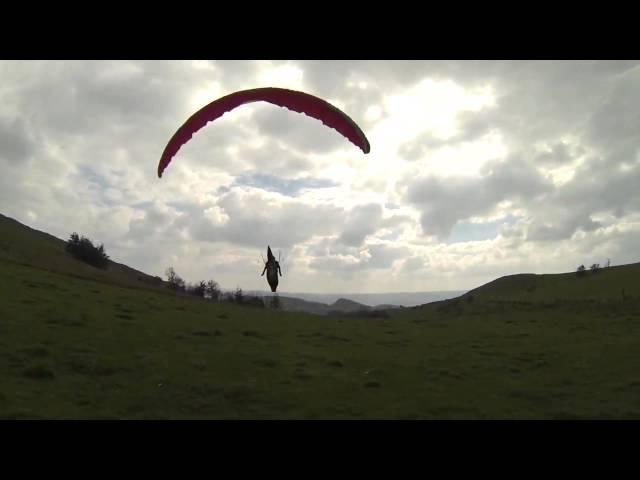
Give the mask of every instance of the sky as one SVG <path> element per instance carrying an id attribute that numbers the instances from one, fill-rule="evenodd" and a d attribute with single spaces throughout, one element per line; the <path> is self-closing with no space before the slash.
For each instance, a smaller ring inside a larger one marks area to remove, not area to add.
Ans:
<path id="1" fill-rule="evenodd" d="M 260 277 L 267 245 L 281 254 L 283 275 L 279 290 L 316 293 L 368 293 L 418 291 L 468 290 L 504 275 L 520 273 L 554 273 L 575 271 L 578 265 L 640 262 L 640 61 L 194 61 L 0 61 L 0 213 L 66 240 L 73 231 L 103 245 L 113 260 L 161 277 L 170 266 L 187 282 L 214 279 L 225 289 L 268 290 L 265 277 Z M 363 130 L 372 147 L 367 155 L 335 131 L 313 118 L 265 103 L 246 104 L 207 125 L 182 147 L 160 179 L 155 171 L 163 149 L 177 128 L 197 109 L 232 91 L 258 87 L 281 87 L 304 91 L 328 100 L 349 115 Z"/>

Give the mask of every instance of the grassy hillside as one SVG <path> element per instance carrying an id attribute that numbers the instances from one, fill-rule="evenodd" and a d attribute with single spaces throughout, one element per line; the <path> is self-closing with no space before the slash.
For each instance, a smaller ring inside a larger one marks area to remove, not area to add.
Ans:
<path id="1" fill-rule="evenodd" d="M 101 270 L 86 264 L 74 258 L 65 251 L 65 241 L 46 233 L 30 228 L 11 218 L 0 215 L 0 258 L 14 262 L 47 270 L 128 287 L 157 289 L 165 291 L 167 286 L 163 281 L 119 263 L 111 261 L 106 270 Z"/>
<path id="2" fill-rule="evenodd" d="M 540 275 L 524 274 L 505 276 L 468 292 L 465 296 L 471 295 L 475 298 L 489 300 L 496 300 L 546 302 L 576 300 L 618 301 L 626 297 L 640 297 L 640 262 L 628 265 L 616 266 L 601 269 L 596 273 L 588 271 L 582 276 L 572 273 Z"/>
<path id="3" fill-rule="evenodd" d="M 475 290 L 473 295 L 413 308 L 390 310 L 388 318 L 322 317 L 208 302 L 197 298 L 164 294 L 158 290 L 116 286 L 117 277 L 79 277 L 76 262 L 63 256 L 53 240 L 47 247 L 45 237 L 30 238 L 27 234 L 18 246 L 3 238 L 4 253 L 12 259 L 0 258 L 0 418 L 280 418 L 415 419 L 640 418 L 640 299 L 631 285 L 640 283 L 637 266 L 618 267 L 579 279 L 574 276 L 505 277 Z M 630 283 L 625 300 L 615 295 L 616 287 Z M 29 266 L 41 262 L 47 270 Z"/>

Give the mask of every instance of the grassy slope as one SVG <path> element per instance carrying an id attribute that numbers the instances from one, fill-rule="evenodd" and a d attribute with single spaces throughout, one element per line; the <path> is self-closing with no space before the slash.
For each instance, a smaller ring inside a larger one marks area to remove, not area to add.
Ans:
<path id="1" fill-rule="evenodd" d="M 496 300 L 545 302 L 592 299 L 602 301 L 617 301 L 622 300 L 622 291 L 627 296 L 640 297 L 640 263 L 618 266 L 599 270 L 597 274 L 590 271 L 580 278 L 574 273 L 540 275 L 528 274 L 521 274 L 502 277 L 467 293 L 481 299 L 492 299 Z"/>
<path id="2" fill-rule="evenodd" d="M 639 284 L 637 265 L 617 268 L 586 278 L 541 276 L 536 287 L 503 279 L 476 290 L 473 302 L 462 299 L 391 312 L 392 319 L 326 318 L 207 302 L 198 299 L 112 285 L 22 265 L 0 258 L 0 418 L 640 418 L 640 299 L 615 297 L 617 287 L 628 284 L 627 295 L 633 295 L 632 283 Z M 47 253 L 43 243 L 34 243 L 30 261 L 47 267 L 69 268 L 53 246 Z M 25 256 L 30 238 L 22 238 L 20 248 Z M 564 290 L 566 298 L 550 296 Z M 4 246 L 19 248 L 5 239 Z M 604 282 L 601 290 L 592 282 Z"/>
<path id="3" fill-rule="evenodd" d="M 166 290 L 165 284 L 151 276 L 122 264 L 111 261 L 108 270 L 100 270 L 77 260 L 65 252 L 65 241 L 46 233 L 32 229 L 8 217 L 0 215 L 0 258 L 42 269 L 109 283 L 122 286 Z"/>
<path id="4" fill-rule="evenodd" d="M 107 285 L 0 261 L 0 418 L 526 418 L 640 418 L 640 304 L 630 300 L 625 306 L 568 304 L 544 310 L 523 306 L 511 308 L 478 302 L 455 309 L 428 312 L 426 308 L 397 313 L 396 319 L 330 319 L 236 306 Z"/>

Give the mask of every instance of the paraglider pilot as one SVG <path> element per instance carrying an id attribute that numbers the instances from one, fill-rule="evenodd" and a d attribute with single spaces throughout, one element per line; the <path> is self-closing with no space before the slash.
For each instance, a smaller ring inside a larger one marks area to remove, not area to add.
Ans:
<path id="1" fill-rule="evenodd" d="M 266 270 L 267 274 L 267 280 L 270 286 L 272 292 L 276 292 L 278 284 L 278 272 L 282 276 L 279 262 L 275 258 L 272 253 L 269 245 L 268 248 L 268 258 L 261 276 L 263 276 Z"/>

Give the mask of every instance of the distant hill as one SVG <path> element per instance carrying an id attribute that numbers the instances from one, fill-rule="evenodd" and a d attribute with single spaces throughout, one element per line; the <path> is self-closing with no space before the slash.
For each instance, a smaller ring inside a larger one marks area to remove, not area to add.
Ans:
<path id="1" fill-rule="evenodd" d="M 400 306 L 390 305 L 384 305 L 372 307 L 358 303 L 348 299 L 341 298 L 332 304 L 328 304 L 320 302 L 314 302 L 295 297 L 278 295 L 281 310 L 292 312 L 302 312 L 320 315 L 342 314 L 347 313 L 352 314 L 391 309 L 404 308 Z M 266 306 L 270 306 L 273 297 L 270 295 L 266 295 L 262 297 Z"/>
<path id="2" fill-rule="evenodd" d="M 394 292 L 376 293 L 351 293 L 347 292 L 333 293 L 317 293 L 295 292 L 283 290 L 279 293 L 286 296 L 299 298 L 313 302 L 318 302 L 331 305 L 342 297 L 370 307 L 379 308 L 380 305 L 393 305 L 409 307 L 446 299 L 454 298 L 463 294 L 468 290 L 445 291 Z"/>
<path id="3" fill-rule="evenodd" d="M 366 306 L 357 302 L 343 298 L 339 298 L 341 299 L 336 300 L 333 304 L 329 306 L 330 310 L 344 312 L 351 312 L 363 310 L 369 310 L 371 307 Z"/>
<path id="4" fill-rule="evenodd" d="M 303 312 L 320 315 L 326 315 L 328 312 L 327 305 L 319 302 L 311 302 L 297 298 L 277 295 L 280 303 L 280 309 L 284 311 L 295 312 Z M 263 300 L 268 307 L 273 297 L 264 295 Z"/>

